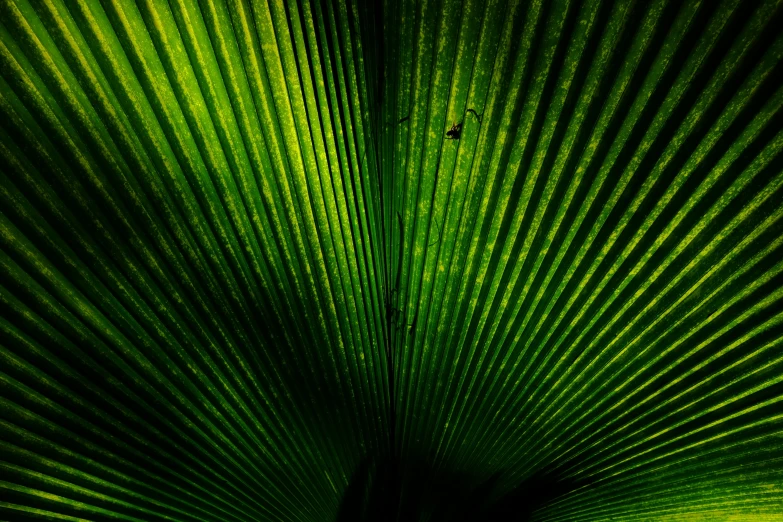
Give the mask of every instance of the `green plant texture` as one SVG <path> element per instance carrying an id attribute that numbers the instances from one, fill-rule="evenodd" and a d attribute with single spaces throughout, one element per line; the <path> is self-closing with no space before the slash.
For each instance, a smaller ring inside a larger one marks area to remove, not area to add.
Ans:
<path id="1" fill-rule="evenodd" d="M 783 520 L 783 0 L 184 0 L 0 0 L 0 520 L 389 521 Z"/>

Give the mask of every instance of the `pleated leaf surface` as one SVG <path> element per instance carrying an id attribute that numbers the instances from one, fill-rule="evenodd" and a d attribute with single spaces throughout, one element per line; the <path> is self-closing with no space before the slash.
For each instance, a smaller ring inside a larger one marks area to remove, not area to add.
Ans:
<path id="1" fill-rule="evenodd" d="M 386 458 L 398 470 L 394 520 L 778 519 L 783 513 L 783 10 L 780 0 L 390 0 L 377 4 L 347 0 L 2 0 L 0 12 L 0 519 L 347 521 L 356 498 L 365 519 L 372 519 L 373 473 Z"/>

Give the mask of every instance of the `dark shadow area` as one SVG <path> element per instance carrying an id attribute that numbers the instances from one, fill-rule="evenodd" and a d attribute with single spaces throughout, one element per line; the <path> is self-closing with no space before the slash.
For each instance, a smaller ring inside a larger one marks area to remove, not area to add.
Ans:
<path id="1" fill-rule="evenodd" d="M 556 499 L 590 483 L 589 480 L 577 480 L 567 477 L 559 471 L 571 467 L 567 466 L 538 470 L 507 492 L 502 485 L 504 472 L 500 471 L 483 480 L 472 474 L 434 469 L 425 459 L 415 459 L 398 466 L 390 459 L 366 456 L 355 471 L 341 501 L 336 522 L 358 522 L 369 521 L 396 522 L 426 520 L 430 522 L 509 521 L 531 521 L 534 512 Z"/>

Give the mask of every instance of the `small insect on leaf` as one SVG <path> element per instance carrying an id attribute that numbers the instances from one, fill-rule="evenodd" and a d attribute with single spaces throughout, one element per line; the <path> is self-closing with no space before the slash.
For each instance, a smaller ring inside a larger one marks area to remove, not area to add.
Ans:
<path id="1" fill-rule="evenodd" d="M 458 140 L 460 138 L 462 127 L 462 123 L 456 124 L 458 123 L 453 123 L 451 128 L 446 134 L 446 139 L 454 140 Z"/>
<path id="2" fill-rule="evenodd" d="M 477 113 L 474 109 L 470 108 L 466 110 L 463 121 L 459 123 L 453 122 L 451 128 L 447 131 L 446 135 L 446 139 L 455 140 L 460 139 L 462 127 L 466 117 L 468 113 L 472 113 L 478 121 L 479 125 L 480 125 L 482 121 L 481 119 L 482 115 Z"/>

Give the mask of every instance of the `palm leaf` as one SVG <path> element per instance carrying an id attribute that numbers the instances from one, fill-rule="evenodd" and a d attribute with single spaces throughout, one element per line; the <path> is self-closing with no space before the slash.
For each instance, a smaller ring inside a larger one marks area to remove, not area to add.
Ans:
<path id="1" fill-rule="evenodd" d="M 783 7 L 778 0 L 657 1 L 621 0 L 388 0 L 381 4 L 335 0 L 268 2 L 257 0 L 7 0 L 0 13 L 0 518 L 60 520 L 438 520 L 775 519 L 782 516 L 783 283 Z"/>

